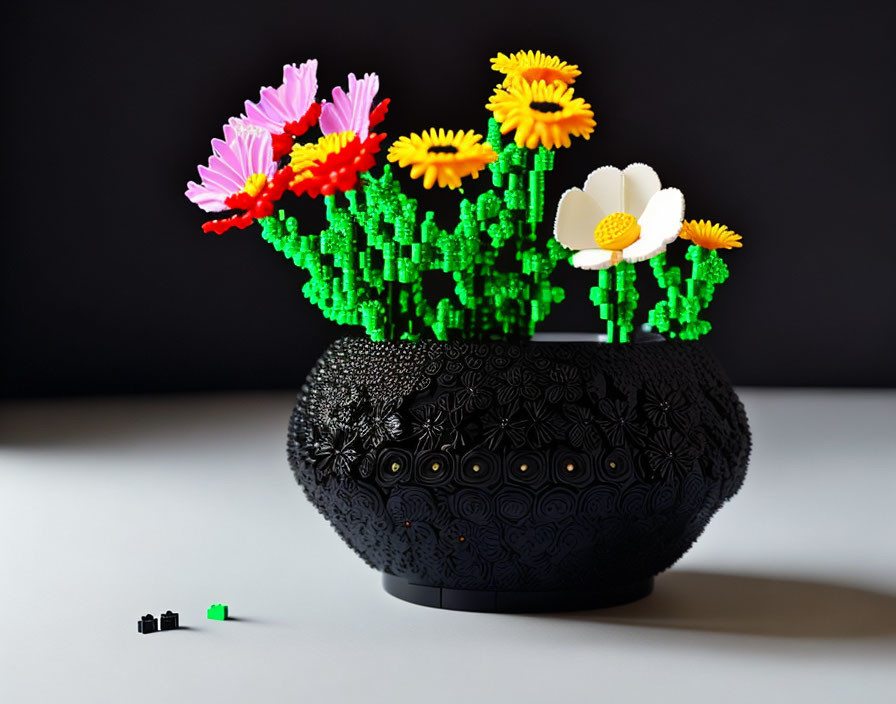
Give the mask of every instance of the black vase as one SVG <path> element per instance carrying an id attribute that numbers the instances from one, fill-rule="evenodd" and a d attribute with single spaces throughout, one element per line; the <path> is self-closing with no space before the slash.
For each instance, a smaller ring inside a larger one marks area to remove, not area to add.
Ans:
<path id="1" fill-rule="evenodd" d="M 648 341 L 617 345 L 589 342 L 397 343 L 345 337 L 333 343 L 320 358 L 300 392 L 288 432 L 289 461 L 308 498 L 366 563 L 383 572 L 386 591 L 403 599 L 435 607 L 484 611 L 533 611 L 595 608 L 628 602 L 650 594 L 654 576 L 672 565 L 695 541 L 717 509 L 740 489 L 750 453 L 750 435 L 744 408 L 717 362 L 699 341 L 667 341 L 655 335 Z"/>

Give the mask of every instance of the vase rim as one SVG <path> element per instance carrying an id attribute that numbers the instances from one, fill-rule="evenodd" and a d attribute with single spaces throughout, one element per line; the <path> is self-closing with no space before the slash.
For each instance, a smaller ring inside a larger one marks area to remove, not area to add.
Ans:
<path id="1" fill-rule="evenodd" d="M 607 335 L 602 333 L 572 332 L 540 332 L 534 334 L 529 341 L 539 343 L 583 342 L 605 344 L 607 343 Z M 652 332 L 638 331 L 633 336 L 632 343 L 639 344 L 661 342 L 667 340 L 664 336 L 658 333 Z"/>
<path id="2" fill-rule="evenodd" d="M 473 344 L 494 345 L 516 345 L 533 343 L 550 345 L 563 344 L 593 344 L 620 347 L 631 345 L 653 344 L 668 341 L 661 333 L 636 331 L 628 343 L 607 343 L 607 334 L 576 332 L 544 332 L 536 333 L 530 338 L 502 338 L 487 340 L 456 339 L 447 341 L 428 339 L 412 342 L 405 340 L 384 341 L 383 344 L 404 344 L 414 345 L 418 344 L 437 345 Z M 365 336 L 361 335 L 353 336 L 349 335 L 341 339 L 371 340 Z"/>

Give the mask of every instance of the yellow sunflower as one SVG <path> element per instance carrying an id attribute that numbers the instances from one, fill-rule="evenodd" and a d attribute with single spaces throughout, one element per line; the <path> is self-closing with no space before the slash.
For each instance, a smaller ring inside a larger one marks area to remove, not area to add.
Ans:
<path id="1" fill-rule="evenodd" d="M 323 161 L 331 154 L 341 151 L 356 136 L 351 130 L 323 136 L 316 142 L 294 145 L 290 153 L 290 165 L 296 174 L 290 185 L 294 185 L 308 178 L 312 175 L 309 169 L 313 166 Z"/>
<path id="2" fill-rule="evenodd" d="M 500 53 L 491 60 L 493 70 L 505 74 L 503 85 L 510 88 L 519 78 L 527 82 L 544 81 L 548 83 L 560 82 L 567 85 L 572 84 L 581 73 L 576 65 L 571 65 L 555 56 L 544 54 L 540 51 L 520 51 L 510 56 Z"/>
<path id="3" fill-rule="evenodd" d="M 726 226 L 702 220 L 683 221 L 682 229 L 679 235 L 682 239 L 686 239 L 703 248 L 713 250 L 721 248 L 729 249 L 742 247 L 741 236 L 730 230 Z"/>
<path id="4" fill-rule="evenodd" d="M 423 185 L 428 190 L 437 182 L 439 187 L 447 187 L 454 189 L 461 185 L 461 179 L 469 175 L 476 179 L 480 171 L 489 163 L 497 160 L 497 155 L 488 143 L 479 143 L 484 138 L 472 130 L 465 132 L 432 128 L 419 134 L 413 133 L 409 136 L 402 136 L 391 145 L 387 157 L 390 162 L 398 162 L 400 167 L 411 166 L 410 178 L 424 177 Z"/>
<path id="5" fill-rule="evenodd" d="M 570 135 L 589 139 L 596 123 L 590 105 L 581 98 L 573 98 L 573 88 L 559 83 L 550 84 L 540 80 L 533 83 L 519 81 L 507 89 L 497 88 L 486 107 L 494 113 L 495 118 L 501 125 L 501 134 L 516 128 L 515 141 L 518 146 L 534 149 L 540 144 L 547 148 L 571 146 Z"/>

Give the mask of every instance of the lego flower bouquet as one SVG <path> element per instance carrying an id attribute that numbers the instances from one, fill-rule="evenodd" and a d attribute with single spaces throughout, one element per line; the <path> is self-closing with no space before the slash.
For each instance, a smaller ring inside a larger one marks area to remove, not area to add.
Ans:
<path id="1" fill-rule="evenodd" d="M 558 150 L 590 137 L 597 123 L 591 105 L 575 94 L 579 68 L 556 57 L 529 51 L 491 59 L 502 78 L 484 105 L 490 115 L 483 134 L 453 125 L 426 129 L 388 141 L 381 129 L 391 105 L 379 96 L 379 77 L 371 72 L 318 100 L 317 61 L 285 66 L 281 86 L 262 89 L 258 100 L 230 119 L 186 197 L 214 216 L 202 229 L 219 234 L 258 223 L 263 238 L 308 275 L 302 293 L 332 321 L 362 328 L 365 336 L 338 339 L 322 355 L 298 397 L 287 438 L 290 463 L 307 496 L 362 559 L 382 572 L 386 591 L 409 601 L 448 608 L 509 611 L 591 607 L 620 603 L 649 594 L 654 576 L 678 559 L 743 481 L 751 443 L 744 409 L 716 361 L 698 339 L 710 326 L 701 316 L 729 272 L 718 250 L 740 246 L 740 236 L 708 221 L 685 221 L 683 193 L 662 186 L 655 170 L 643 164 L 599 168 L 546 212 L 544 184 Z M 598 272 L 590 295 L 607 327 L 603 342 L 533 342 L 528 338 L 565 294 L 550 278 L 564 262 Z M 660 298 L 636 331 L 638 262 L 654 274 Z M 417 197 L 434 186 L 460 191 L 457 213 L 421 212 Z M 328 226 L 321 232 L 308 232 L 301 210 L 321 201 Z M 692 263 L 687 278 L 666 253 L 678 239 L 690 242 L 684 261 Z"/>
<path id="2" fill-rule="evenodd" d="M 429 129 L 397 139 L 385 154 L 380 153 L 385 134 L 374 131 L 387 114 L 389 99 L 375 103 L 380 81 L 376 74 L 348 78 L 348 92 L 334 87 L 331 100 L 317 102 L 316 60 L 285 67 L 281 87 L 262 89 L 258 103 L 246 102 L 244 114 L 230 119 L 224 130 L 224 140 L 214 140 L 208 166 L 198 168 L 203 183 L 190 182 L 186 196 L 208 212 L 233 211 L 228 217 L 207 222 L 202 229 L 218 233 L 259 222 L 264 239 L 310 275 L 302 291 L 330 320 L 363 328 L 370 340 L 469 339 L 482 340 L 498 337 L 529 337 L 564 292 L 549 281 L 557 262 L 569 255 L 554 239 L 537 237 L 544 214 L 544 174 L 553 168 L 553 146 L 569 145 L 571 135 L 589 136 L 595 124 L 589 106 L 568 89 L 538 84 L 539 98 L 555 99 L 572 115 L 537 124 L 503 146 L 499 121 L 490 120 L 487 140 L 472 130 Z M 488 169 L 493 188 L 460 203 L 455 226 L 445 229 L 432 211 L 420 213 L 417 200 L 406 195 L 388 163 L 377 176 L 372 171 L 378 155 L 409 170 L 410 179 L 422 179 L 423 187 L 459 188 Z M 319 233 L 304 233 L 299 218 L 286 212 L 300 198 L 315 199 L 321 196 L 329 228 Z M 511 88 L 497 91 L 489 106 L 507 124 L 519 119 L 531 96 Z M 428 271 L 450 278 L 453 295 L 432 297 L 423 284 Z M 302 141 L 316 124 L 321 136 Z"/>

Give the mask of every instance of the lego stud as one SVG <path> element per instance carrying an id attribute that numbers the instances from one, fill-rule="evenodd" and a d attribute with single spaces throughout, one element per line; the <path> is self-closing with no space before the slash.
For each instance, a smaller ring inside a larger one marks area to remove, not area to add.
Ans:
<path id="1" fill-rule="evenodd" d="M 147 634 L 155 632 L 158 630 L 158 621 L 151 614 L 147 614 L 139 619 L 137 623 L 137 629 L 139 633 Z"/>
<path id="2" fill-rule="evenodd" d="M 211 620 L 226 620 L 228 617 L 228 606 L 224 604 L 212 604 L 207 611 L 207 618 Z"/>

